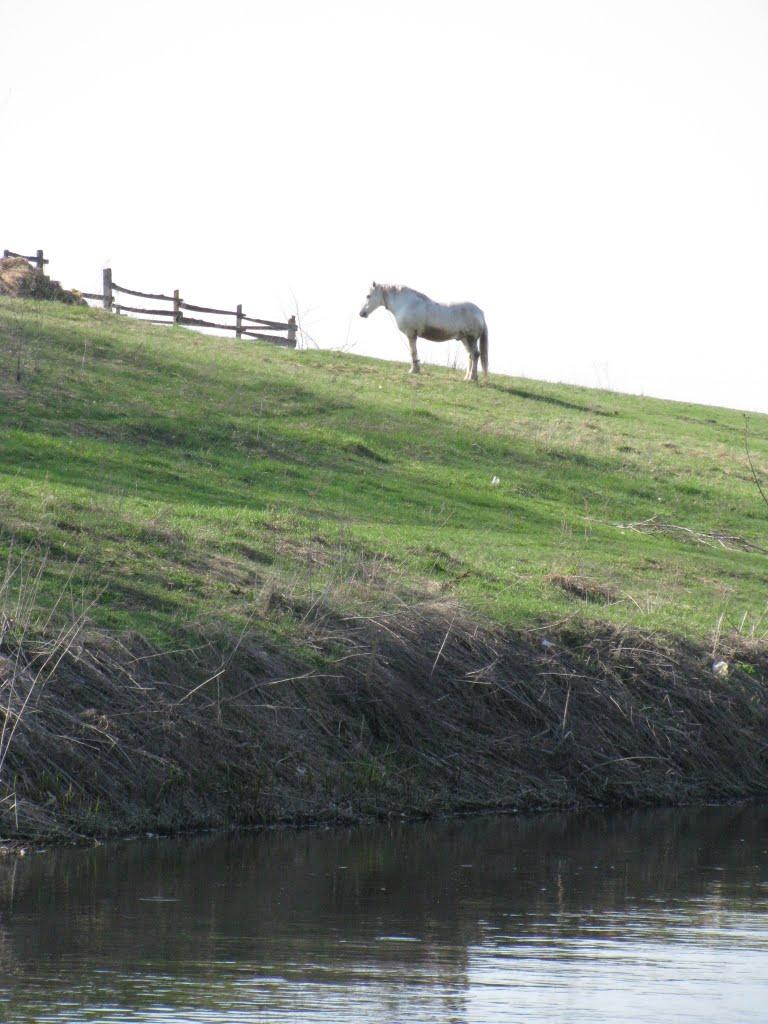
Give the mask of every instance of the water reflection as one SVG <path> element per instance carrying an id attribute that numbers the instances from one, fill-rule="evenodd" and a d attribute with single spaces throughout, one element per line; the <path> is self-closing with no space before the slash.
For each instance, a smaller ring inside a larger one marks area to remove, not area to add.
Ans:
<path id="1" fill-rule="evenodd" d="M 536 819 L 488 818 L 354 830 L 130 842 L 89 850 L 58 851 L 0 865 L 0 1019 L 15 1022 L 144 1021 L 387 1022 L 562 1021 L 765 1020 L 768 990 L 768 809 L 748 807 L 551 816 Z"/>

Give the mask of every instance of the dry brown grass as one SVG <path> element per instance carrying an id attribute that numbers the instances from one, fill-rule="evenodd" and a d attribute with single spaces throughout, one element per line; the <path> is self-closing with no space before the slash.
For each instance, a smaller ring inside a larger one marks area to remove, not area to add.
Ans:
<path id="1" fill-rule="evenodd" d="M 589 602 L 604 604 L 615 603 L 621 599 L 621 593 L 616 587 L 582 575 L 555 573 L 550 573 L 545 578 L 547 582 L 559 587 L 568 593 Z"/>
<path id="2" fill-rule="evenodd" d="M 31 266 L 27 260 L 22 257 L 8 257 L 0 259 L 0 295 L 15 297 L 51 300 L 86 306 L 86 302 L 78 292 L 63 289 L 59 283 L 50 279 L 40 270 Z"/>
<path id="3" fill-rule="evenodd" d="M 713 673 L 711 651 L 660 637 L 606 628 L 588 634 L 566 626 L 508 634 L 477 628 L 456 604 L 419 603 L 394 613 L 337 618 L 319 602 L 305 609 L 302 638 L 291 654 L 250 630 L 227 644 L 211 640 L 193 649 L 159 652 L 139 639 L 84 638 L 81 624 L 46 648 L 33 649 L 9 628 L 2 646 L 0 690 L 7 726 L 0 783 L 0 820 L 5 837 L 70 837 L 292 821 L 344 821 L 391 814 L 415 815 L 483 809 L 651 803 L 744 797 L 768 792 L 768 699 L 765 648 L 734 648 L 719 636 L 717 654 L 732 666 L 727 678 Z"/>

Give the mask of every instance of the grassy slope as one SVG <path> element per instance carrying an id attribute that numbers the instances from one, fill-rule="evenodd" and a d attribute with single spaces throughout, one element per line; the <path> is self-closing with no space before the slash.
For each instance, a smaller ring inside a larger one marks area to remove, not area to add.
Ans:
<path id="1" fill-rule="evenodd" d="M 741 413 L 496 376 L 489 387 L 466 386 L 457 372 L 428 367 L 420 379 L 408 378 L 405 363 L 388 363 L 330 352 L 291 352 L 141 324 L 87 309 L 0 299 L 0 560 L 17 570 L 3 597 L 6 610 L 21 585 L 43 613 L 65 591 L 67 607 L 95 601 L 90 616 L 103 628 L 137 630 L 165 644 L 203 629 L 236 633 L 255 615 L 277 632 L 290 630 L 298 609 L 320 596 L 340 609 L 371 609 L 413 590 L 455 595 L 481 618 L 512 625 L 555 621 L 573 615 L 704 639 L 719 627 L 764 638 L 766 554 L 698 542 L 683 531 L 627 531 L 616 524 L 648 520 L 681 526 L 703 535 L 723 533 L 766 548 L 768 515 L 746 464 Z M 750 442 L 757 471 L 768 476 L 768 416 L 750 419 Z M 612 593 L 613 603 L 586 601 L 557 584 L 558 576 L 584 576 L 595 597 Z M 32 567 L 43 556 L 46 564 L 38 585 L 28 583 Z"/>

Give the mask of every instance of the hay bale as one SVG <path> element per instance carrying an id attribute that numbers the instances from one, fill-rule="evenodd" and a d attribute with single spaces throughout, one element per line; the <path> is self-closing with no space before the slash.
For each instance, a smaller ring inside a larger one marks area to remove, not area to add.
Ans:
<path id="1" fill-rule="evenodd" d="M 40 270 L 32 266 L 22 257 L 6 257 L 0 260 L 0 295 L 15 297 L 40 299 L 87 306 L 87 303 L 77 291 L 63 289 L 59 282 L 51 280 Z"/>

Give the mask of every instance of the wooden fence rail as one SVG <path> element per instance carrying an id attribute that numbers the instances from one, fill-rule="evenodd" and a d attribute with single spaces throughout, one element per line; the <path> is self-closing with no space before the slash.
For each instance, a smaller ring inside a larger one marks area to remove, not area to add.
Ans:
<path id="1" fill-rule="evenodd" d="M 24 259 L 36 265 L 38 269 L 42 271 L 44 267 L 50 261 L 44 257 L 43 250 L 37 250 L 36 256 L 29 256 L 5 249 L 3 253 L 3 258 L 12 257 L 16 257 Z"/>
<path id="2" fill-rule="evenodd" d="M 197 305 L 182 299 L 178 289 L 171 295 L 159 293 L 147 293 L 115 283 L 110 267 L 103 270 L 103 294 L 81 293 L 87 298 L 102 302 L 104 308 L 117 314 L 130 313 L 155 323 L 207 328 L 226 331 L 234 331 L 237 338 L 250 338 L 267 341 L 286 347 L 296 348 L 297 340 L 297 325 L 294 315 L 286 322 L 247 316 L 243 313 L 242 303 L 232 310 Z M 171 308 L 154 308 L 131 306 L 114 301 L 117 293 L 150 300 L 171 303 Z M 184 315 L 189 312 L 236 318 L 234 324 L 218 322 Z"/>
<path id="3" fill-rule="evenodd" d="M 284 347 L 297 348 L 297 325 L 295 317 L 291 316 L 287 322 L 276 321 L 244 315 L 241 303 L 233 310 L 205 307 L 187 302 L 181 298 L 178 288 L 172 295 L 157 293 L 147 293 L 116 284 L 113 280 L 111 268 L 104 268 L 103 273 L 103 289 L 101 293 L 79 292 L 85 299 L 101 303 L 103 308 L 116 314 L 129 313 L 153 323 L 209 328 L 221 331 L 234 331 L 237 338 L 249 338 L 268 341 Z M 171 304 L 171 308 L 151 308 L 125 305 L 115 301 L 115 293 Z M 38 250 L 36 256 L 28 256 L 5 249 L 4 257 L 13 256 L 25 259 L 42 270 L 49 260 L 44 257 L 43 250 Z M 186 316 L 185 312 L 234 317 L 235 324 L 217 322 Z"/>

